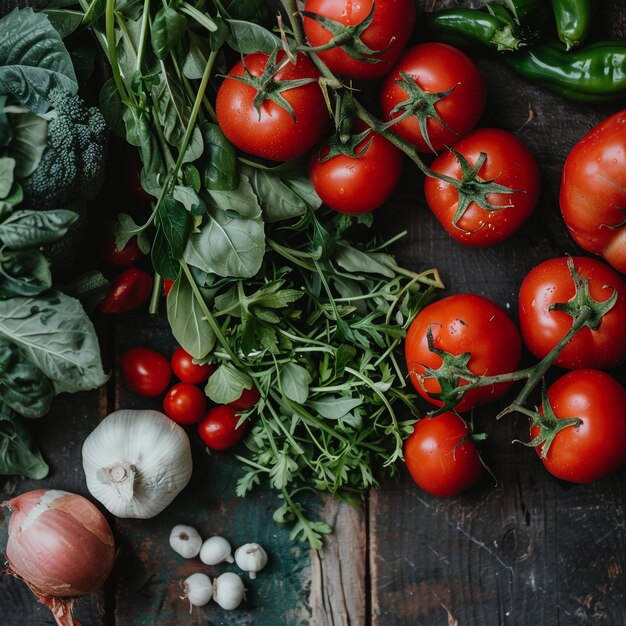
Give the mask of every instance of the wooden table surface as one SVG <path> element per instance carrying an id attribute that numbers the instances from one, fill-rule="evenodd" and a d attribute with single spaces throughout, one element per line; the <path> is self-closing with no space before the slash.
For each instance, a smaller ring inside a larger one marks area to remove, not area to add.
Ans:
<path id="1" fill-rule="evenodd" d="M 547 474 L 533 450 L 510 442 L 527 436 L 527 418 L 511 416 L 495 422 L 499 404 L 475 411 L 475 425 L 489 435 L 481 450 L 496 479 L 486 476 L 476 487 L 460 497 L 441 499 L 424 493 L 401 471 L 401 477 L 364 496 L 358 509 L 326 499 L 316 501 L 321 515 L 335 526 L 320 553 L 289 541 L 289 530 L 271 521 L 277 501 L 272 492 L 260 490 L 241 500 L 234 493 L 240 467 L 230 454 L 209 454 L 193 435 L 194 473 L 191 483 L 167 510 L 152 520 L 112 520 L 120 552 L 112 577 L 101 592 L 79 600 L 76 613 L 84 626 L 246 625 L 271 626 L 492 626 L 621 625 L 626 624 L 626 540 L 624 518 L 626 468 L 590 486 L 566 484 Z M 559 178 L 564 158 L 575 142 L 600 120 L 623 107 L 574 105 L 518 79 L 492 59 L 475 57 L 488 83 L 488 106 L 481 126 L 497 126 L 517 133 L 537 157 L 542 173 L 542 198 L 532 218 L 510 241 L 485 249 L 469 249 L 449 239 L 424 204 L 421 180 L 409 164 L 397 195 L 377 213 L 379 227 L 387 233 L 409 231 L 397 250 L 401 262 L 415 270 L 438 266 L 449 293 L 474 292 L 494 299 L 517 320 L 517 292 L 522 278 L 537 262 L 567 253 L 582 254 L 567 234 L 558 207 Z M 51 468 L 50 476 L 40 482 L 11 477 L 0 477 L 1 500 L 34 488 L 59 488 L 88 495 L 81 466 L 81 446 L 85 437 L 105 415 L 118 408 L 158 408 L 159 403 L 132 395 L 118 377 L 120 352 L 132 346 L 153 347 L 169 355 L 175 347 L 164 318 L 132 313 L 115 321 L 98 319 L 105 360 L 114 373 L 108 386 L 100 391 L 56 398 L 52 413 L 32 426 Z M 190 612 L 180 596 L 179 580 L 198 570 L 213 576 L 236 566 L 210 567 L 178 557 L 168 546 L 169 531 L 176 523 L 191 523 L 205 536 L 221 533 L 235 545 L 254 540 L 267 547 L 271 560 L 256 580 L 247 582 L 247 599 L 241 608 L 227 613 L 213 603 Z M 0 578 L 0 624 L 7 626 L 54 624 L 52 617 L 19 581 L 5 575 Z M 626 37 L 626 2 L 607 0 L 598 7 L 605 32 L 615 37 Z M 0 547 L 6 543 L 6 522 L 0 520 Z M 626 384 L 626 367 L 612 373 Z"/>

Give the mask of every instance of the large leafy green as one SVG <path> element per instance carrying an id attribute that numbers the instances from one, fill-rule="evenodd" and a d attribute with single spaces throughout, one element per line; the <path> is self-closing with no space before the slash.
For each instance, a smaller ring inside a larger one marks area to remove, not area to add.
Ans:
<path id="1" fill-rule="evenodd" d="M 13 250 L 24 250 L 56 241 L 65 235 L 70 227 L 78 218 L 78 214 L 71 211 L 60 209 L 47 211 L 25 210 L 16 210 L 0 224 L 0 241 Z"/>
<path id="2" fill-rule="evenodd" d="M 59 34 L 52 25 L 45 14 L 35 12 L 30 8 L 14 9 L 14 10 L 0 20 L 0 95 L 8 95 L 17 103 L 35 112 L 45 112 L 48 108 L 46 97 L 52 88 L 57 87 L 76 94 L 78 86 L 71 58 Z"/>

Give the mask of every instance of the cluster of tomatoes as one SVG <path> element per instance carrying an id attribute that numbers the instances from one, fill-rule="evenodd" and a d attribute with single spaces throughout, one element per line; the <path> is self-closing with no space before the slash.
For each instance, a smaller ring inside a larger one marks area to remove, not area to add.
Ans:
<path id="1" fill-rule="evenodd" d="M 124 379 L 129 388 L 136 393 L 145 397 L 157 397 L 163 395 L 163 409 L 166 415 L 175 422 L 182 425 L 196 425 L 199 436 L 211 450 L 225 450 L 237 444 L 246 432 L 247 421 L 241 419 L 240 413 L 250 409 L 261 399 L 258 390 L 254 387 L 244 390 L 240 398 L 226 405 L 218 405 L 207 408 L 207 399 L 203 389 L 198 385 L 204 385 L 217 369 L 213 364 L 195 364 L 192 357 L 181 347 L 177 348 L 170 359 L 150 348 L 137 347 L 124 352 L 121 357 L 121 368 Z M 179 381 L 170 387 L 173 374 Z"/>

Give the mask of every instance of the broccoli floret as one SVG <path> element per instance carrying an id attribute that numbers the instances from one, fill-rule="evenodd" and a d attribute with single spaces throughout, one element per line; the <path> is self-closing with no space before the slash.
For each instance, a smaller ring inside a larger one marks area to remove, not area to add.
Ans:
<path id="1" fill-rule="evenodd" d="M 98 193 L 104 181 L 107 150 L 107 129 L 105 119 L 96 107 L 87 108 L 83 100 L 77 95 L 73 95 L 54 87 L 48 97 L 52 110 L 46 116 L 48 120 L 48 132 L 47 145 L 39 164 L 33 173 L 20 181 L 23 187 L 25 204 L 34 209 L 47 210 L 61 208 L 80 212 Z"/>

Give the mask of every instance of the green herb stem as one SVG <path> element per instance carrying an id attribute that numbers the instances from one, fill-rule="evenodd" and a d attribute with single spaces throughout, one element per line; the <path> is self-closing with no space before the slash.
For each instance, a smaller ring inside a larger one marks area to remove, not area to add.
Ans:
<path id="1" fill-rule="evenodd" d="M 120 71 L 117 56 L 115 37 L 115 6 L 116 0 L 106 0 L 105 11 L 105 28 L 107 47 L 107 53 L 109 60 L 113 77 L 118 91 L 122 100 L 125 104 L 130 105 L 129 93 L 127 91 Z"/>

